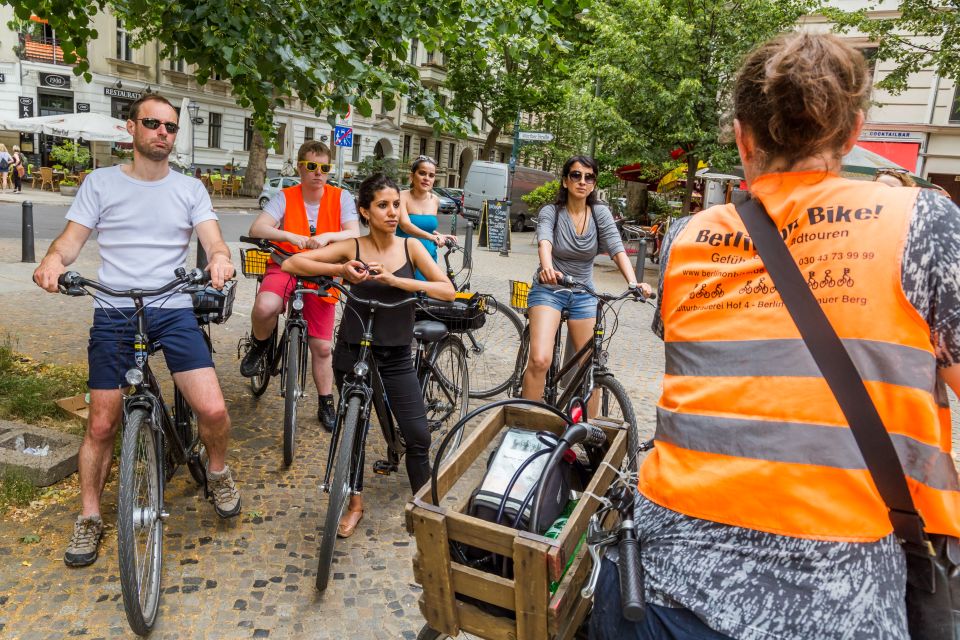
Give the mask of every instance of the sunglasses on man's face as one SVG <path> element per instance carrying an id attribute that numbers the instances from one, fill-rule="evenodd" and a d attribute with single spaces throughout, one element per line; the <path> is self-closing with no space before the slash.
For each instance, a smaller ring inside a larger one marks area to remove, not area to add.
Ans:
<path id="1" fill-rule="evenodd" d="M 155 130 L 159 128 L 162 124 L 168 134 L 176 134 L 179 130 L 179 125 L 174 122 L 161 121 L 161 120 L 153 118 L 141 118 L 137 119 L 148 129 Z"/>
<path id="2" fill-rule="evenodd" d="M 576 182 L 583 180 L 588 184 L 592 184 L 596 182 L 596 175 L 592 173 L 584 173 L 580 171 L 570 171 L 567 176 L 571 181 Z"/>
<path id="3" fill-rule="evenodd" d="M 320 163 L 312 161 L 299 161 L 298 164 L 306 168 L 308 172 L 315 172 L 319 169 L 320 172 L 326 174 L 330 172 L 332 168 L 332 163 Z"/>

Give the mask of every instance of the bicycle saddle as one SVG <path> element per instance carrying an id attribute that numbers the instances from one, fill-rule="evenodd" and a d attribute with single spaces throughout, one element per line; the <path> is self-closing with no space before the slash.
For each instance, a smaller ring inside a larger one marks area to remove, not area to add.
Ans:
<path id="1" fill-rule="evenodd" d="M 445 324 L 441 322 L 432 320 L 417 321 L 414 325 L 414 335 L 415 339 L 427 342 L 435 342 L 440 340 L 447 336 L 449 332 Z"/>

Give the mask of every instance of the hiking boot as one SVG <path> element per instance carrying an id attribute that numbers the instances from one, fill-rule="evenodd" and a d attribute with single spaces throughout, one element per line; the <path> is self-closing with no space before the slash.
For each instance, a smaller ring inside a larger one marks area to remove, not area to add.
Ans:
<path id="1" fill-rule="evenodd" d="M 250 343 L 249 349 L 241 361 L 240 370 L 242 376 L 249 378 L 257 375 L 260 370 L 261 362 L 269 347 L 271 342 L 269 339 L 260 341 L 251 334 L 249 343 Z"/>
<path id="2" fill-rule="evenodd" d="M 75 522 L 73 534 L 64 556 L 64 561 L 67 566 L 74 567 L 82 567 L 90 565 L 97 559 L 99 546 L 103 533 L 103 522 L 99 515 L 86 517 L 80 516 Z"/>
<path id="3" fill-rule="evenodd" d="M 319 396 L 318 416 L 318 420 L 324 429 L 328 432 L 332 432 L 336 421 L 336 412 L 332 394 L 324 396 Z"/>
<path id="4" fill-rule="evenodd" d="M 225 519 L 238 515 L 241 510 L 241 497 L 233 478 L 229 467 L 225 467 L 221 472 L 214 472 L 207 468 L 207 495 L 213 499 L 215 511 L 220 517 Z"/>

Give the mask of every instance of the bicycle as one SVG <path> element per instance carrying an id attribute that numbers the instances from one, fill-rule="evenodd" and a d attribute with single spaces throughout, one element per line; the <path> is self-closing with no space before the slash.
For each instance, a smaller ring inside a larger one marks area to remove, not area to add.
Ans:
<path id="1" fill-rule="evenodd" d="M 463 332 L 462 337 L 471 362 L 472 384 L 470 392 L 470 398 L 490 398 L 508 389 L 512 381 L 510 374 L 504 377 L 502 371 L 511 371 L 503 361 L 502 354 L 514 353 L 519 347 L 523 325 L 521 318 L 511 307 L 496 300 L 492 295 L 484 294 L 486 318 L 482 325 Z M 459 294 L 470 292 L 472 267 L 465 258 L 463 267 L 457 272 L 451 265 L 451 254 L 464 250 L 454 241 L 449 240 L 445 243 L 443 256 L 446 274 Z"/>
<path id="2" fill-rule="evenodd" d="M 631 425 L 637 424 L 633 406 L 625 389 L 606 366 L 607 353 L 605 345 L 616 330 L 616 321 L 610 338 L 605 337 L 605 310 L 611 308 L 614 303 L 630 298 L 646 301 L 638 289 L 630 289 L 616 296 L 596 292 L 592 288 L 565 276 L 561 284 L 566 287 L 587 293 L 596 299 L 597 305 L 593 340 L 588 342 L 573 355 L 563 359 L 563 326 L 569 318 L 568 312 L 563 311 L 555 336 L 552 362 L 546 373 L 543 401 L 563 411 L 570 412 L 573 405 L 579 403 L 584 410 L 593 400 L 594 391 L 599 391 L 598 415 L 615 418 Z M 521 398 L 523 376 L 529 355 L 530 339 L 529 321 L 524 328 L 512 376 L 511 397 Z M 530 284 L 520 281 L 510 281 L 513 291 L 512 300 L 518 307 L 522 304 L 526 316 L 526 294 Z"/>
<path id="3" fill-rule="evenodd" d="M 307 323 L 303 315 L 304 295 L 323 295 L 322 290 L 308 287 L 306 278 L 295 277 L 294 286 L 287 302 L 283 330 L 281 335 L 279 319 L 270 336 L 267 349 L 259 364 L 257 373 L 250 379 L 250 387 L 255 397 L 261 396 L 269 385 L 271 377 L 280 375 L 280 394 L 284 399 L 283 442 L 283 465 L 288 468 L 295 458 L 297 422 L 297 405 L 305 393 L 308 347 Z M 256 277 L 259 285 L 265 272 L 267 261 L 276 255 L 282 258 L 294 255 L 269 240 L 241 236 L 239 241 L 255 245 L 258 249 L 241 250 L 241 271 L 248 277 Z M 238 343 L 238 358 L 242 359 L 252 346 L 251 335 L 247 333 Z"/>
<path id="4" fill-rule="evenodd" d="M 186 464 L 193 479 L 207 491 L 203 454 L 194 413 L 175 384 L 172 409 L 164 400 L 160 385 L 149 364 L 149 358 L 161 345 L 150 342 L 146 324 L 144 298 L 190 292 L 194 301 L 194 311 L 211 353 L 210 322 L 222 323 L 231 316 L 236 281 L 229 281 L 221 292 L 206 286 L 210 276 L 197 268 L 188 273 L 183 267 L 176 269 L 173 281 L 153 290 L 135 289 L 117 291 L 72 271 L 64 273 L 59 279 L 60 292 L 72 296 L 92 295 L 88 288 L 116 298 L 129 298 L 134 302 L 137 327 L 133 345 L 136 365 L 125 373 L 125 379 L 130 388 L 124 393 L 123 401 L 117 524 L 120 583 L 127 620 L 132 630 L 139 635 L 148 635 L 154 624 L 159 604 L 163 543 L 163 523 L 170 515 L 165 511 L 164 488 L 180 465 Z"/>
<path id="5" fill-rule="evenodd" d="M 422 303 L 424 295 L 418 294 L 392 304 L 362 299 L 354 295 L 344 286 L 325 278 L 316 278 L 324 287 L 333 286 L 349 298 L 368 307 L 371 311 L 365 320 L 359 354 L 351 373 L 346 376 L 340 391 L 336 423 L 331 437 L 324 476 L 320 487 L 329 497 L 318 554 L 317 589 L 324 592 L 329 583 L 339 522 L 350 495 L 357 493 L 360 477 L 359 461 L 365 445 L 371 411 L 375 411 L 387 448 L 387 459 L 374 462 L 373 471 L 382 475 L 388 475 L 398 470 L 405 446 L 399 427 L 394 420 L 372 350 L 373 330 L 377 310 L 398 308 L 409 304 Z M 469 373 L 466 361 L 466 350 L 461 339 L 441 322 L 421 319 L 414 324 L 414 335 L 417 345 L 414 362 L 427 414 L 428 428 L 431 434 L 431 453 L 450 428 L 465 416 L 469 408 Z M 462 428 L 453 439 L 448 455 L 453 453 L 462 439 Z"/>

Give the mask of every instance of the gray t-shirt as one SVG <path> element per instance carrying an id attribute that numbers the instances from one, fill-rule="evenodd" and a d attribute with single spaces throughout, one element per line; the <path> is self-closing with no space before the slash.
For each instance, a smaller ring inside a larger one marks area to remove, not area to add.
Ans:
<path id="1" fill-rule="evenodd" d="M 341 227 L 345 222 L 355 221 L 359 218 L 355 202 L 349 191 L 344 188 L 341 192 L 340 202 L 341 208 L 340 219 Z M 281 189 L 262 209 L 282 225 L 286 206 L 285 194 Z M 319 211 L 319 203 L 304 203 L 308 221 L 311 227 L 316 227 Z"/>
<path id="2" fill-rule="evenodd" d="M 96 231 L 101 259 L 98 280 L 112 289 L 157 288 L 173 279 L 175 269 L 185 265 L 195 225 L 205 221 L 218 219 L 206 189 L 200 181 L 173 171 L 159 181 L 140 181 L 126 175 L 119 166 L 94 170 L 85 178 L 65 218 Z M 157 303 L 166 308 L 190 308 L 192 303 L 188 294 L 177 294 Z M 98 294 L 97 298 L 105 303 L 122 308 L 133 307 L 132 300 L 125 298 L 114 298 Z M 148 304 L 156 299 L 147 299 Z"/>
<path id="3" fill-rule="evenodd" d="M 637 515 L 648 601 L 665 606 L 681 606 L 693 611 L 713 629 L 742 640 L 813 638 L 856 640 L 907 640 L 904 600 L 905 574 L 904 556 L 893 534 L 873 543 L 828 542 L 788 537 L 697 519 L 665 509 L 641 496 Z M 931 338 L 939 367 L 960 364 L 960 209 L 948 199 L 923 189 L 918 196 L 902 256 L 901 284 L 906 297 L 931 328 Z M 664 334 L 659 305 L 672 243 L 689 221 L 690 217 L 677 220 L 666 235 L 662 249 L 661 284 L 653 329 L 661 338 Z"/>
<path id="4" fill-rule="evenodd" d="M 565 206 L 558 210 L 551 204 L 544 206 L 539 212 L 537 222 L 537 242 L 547 239 L 552 245 L 552 255 L 554 269 L 581 282 L 593 287 L 592 277 L 595 257 L 601 252 L 606 252 L 611 258 L 625 249 L 609 208 L 605 205 L 598 203 L 593 206 L 583 234 L 579 236 Z"/>

